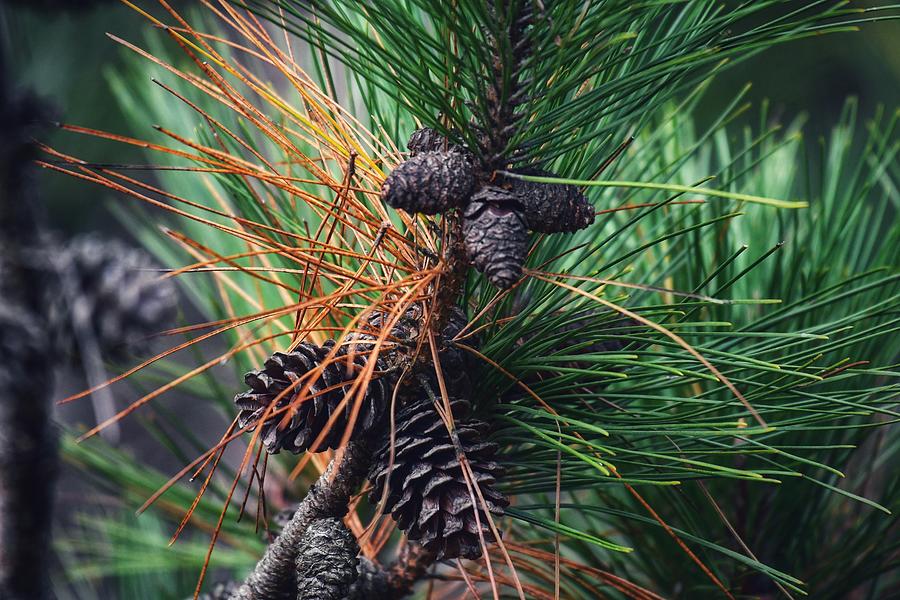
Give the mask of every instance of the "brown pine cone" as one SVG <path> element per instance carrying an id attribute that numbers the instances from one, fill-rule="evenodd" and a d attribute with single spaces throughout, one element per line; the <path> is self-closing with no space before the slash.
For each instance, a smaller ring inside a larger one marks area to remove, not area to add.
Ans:
<path id="1" fill-rule="evenodd" d="M 381 197 L 384 202 L 395 209 L 401 209 L 407 212 L 434 215 L 465 204 L 471 195 L 475 184 L 475 166 L 464 153 L 453 151 L 430 151 L 417 154 L 395 168 L 386 179 L 381 188 Z"/>
<path id="2" fill-rule="evenodd" d="M 466 147 L 452 142 L 447 138 L 432 128 L 424 127 L 413 132 L 410 137 L 407 146 L 411 157 L 424 152 L 443 152 L 448 151 L 458 153 L 462 155 L 474 164 L 476 159 Z"/>
<path id="3" fill-rule="evenodd" d="M 69 355 L 79 355 L 81 336 L 92 335 L 100 351 L 109 355 L 115 350 L 137 351 L 147 336 L 172 326 L 176 305 L 176 292 L 171 279 L 160 279 L 153 260 L 144 251 L 129 247 L 115 240 L 106 240 L 94 235 L 85 235 L 75 239 L 60 251 L 55 261 L 59 283 L 58 298 L 51 306 L 51 319 L 58 324 L 59 343 Z"/>
<path id="4" fill-rule="evenodd" d="M 468 319 L 465 313 L 461 308 L 453 306 L 441 333 L 441 348 L 439 355 L 443 377 L 449 394 L 456 397 L 470 397 L 472 390 L 472 374 L 476 365 L 476 361 L 472 354 L 456 346 L 452 340 L 468 325 Z M 480 346 L 478 337 L 474 336 L 463 341 L 466 345 L 476 347 Z"/>
<path id="5" fill-rule="evenodd" d="M 306 398 L 295 407 L 289 417 L 283 412 L 269 418 L 262 424 L 261 439 L 268 452 L 275 453 L 285 449 L 296 454 L 308 450 L 320 435 L 350 389 L 354 379 L 365 367 L 367 359 L 364 355 L 354 354 L 350 362 L 346 349 L 341 348 L 336 355 L 324 368 L 320 376 L 310 384 L 308 376 L 299 384 L 293 384 L 321 364 L 334 346 L 334 341 L 329 341 L 322 347 L 304 343 L 291 353 L 277 352 L 265 361 L 264 369 L 248 372 L 244 379 L 250 390 L 236 395 L 234 402 L 240 410 L 238 420 L 239 426 L 259 425 L 259 420 L 270 404 L 278 398 L 278 409 L 293 402 L 304 387 L 309 386 Z M 380 428 L 385 411 L 390 382 L 377 375 L 370 381 L 357 416 L 350 440 L 358 439 Z M 337 448 L 344 434 L 354 407 L 354 399 L 345 402 L 342 412 L 316 447 L 316 451 Z M 383 365 L 379 363 L 375 370 L 383 372 Z M 286 417 L 288 423 L 281 425 Z"/>
<path id="6" fill-rule="evenodd" d="M 561 184 L 532 182 L 509 177 L 506 181 L 516 199 L 520 203 L 529 229 L 539 232 L 547 233 L 573 232 L 583 229 L 593 223 L 595 216 L 595 210 L 593 206 L 581 192 L 577 186 Z M 523 169 L 518 171 L 524 175 L 548 177 L 558 177 L 552 173 L 538 169 Z"/>
<path id="7" fill-rule="evenodd" d="M 412 133 L 407 144 L 407 148 L 411 152 L 411 156 L 425 152 L 446 151 L 452 147 L 448 139 L 432 128 L 424 127 L 417 130 Z"/>
<path id="8" fill-rule="evenodd" d="M 240 583 L 232 581 L 216 583 L 209 592 L 199 595 L 197 600 L 230 600 L 240 587 Z"/>
<path id="9" fill-rule="evenodd" d="M 527 230 L 525 220 L 520 210 L 520 206 L 511 193 L 501 188 L 486 185 L 473 196 L 463 215 L 462 228 L 467 256 L 477 270 L 485 274 L 491 283 L 501 289 L 507 289 L 520 279 L 527 251 Z"/>
<path id="10" fill-rule="evenodd" d="M 405 531 L 409 539 L 418 541 L 425 549 L 435 553 L 437 559 L 461 558 L 478 558 L 482 553 L 479 530 L 487 543 L 495 541 L 486 514 L 477 497 L 475 506 L 464 478 L 457 451 L 444 424 L 430 399 L 409 405 L 398 412 L 393 465 L 390 464 L 390 440 L 377 451 L 369 476 L 374 488 L 368 497 L 373 504 L 380 502 L 387 485 L 386 511 L 390 512 L 401 530 Z M 508 499 L 494 487 L 496 477 L 502 474 L 503 468 L 491 460 L 497 450 L 497 445 L 484 440 L 489 426 L 483 422 L 465 418 L 469 411 L 468 402 L 454 399 L 451 404 L 456 422 L 455 430 L 461 449 L 469 464 L 490 512 L 493 516 L 503 516 Z"/>
<path id="11" fill-rule="evenodd" d="M 441 370 L 450 395 L 467 397 L 471 389 L 471 382 L 469 377 L 473 362 L 470 354 L 454 345 L 451 340 L 461 332 L 468 322 L 465 312 L 459 306 L 453 306 L 449 310 L 446 322 L 438 338 Z M 395 347 L 384 347 L 379 356 L 387 364 L 394 368 L 411 359 L 411 354 L 415 349 L 423 332 L 424 323 L 422 310 L 419 305 L 413 305 L 397 321 L 386 341 Z M 350 335 L 355 342 L 349 346 L 351 351 L 367 353 L 371 350 L 371 342 L 377 339 L 389 315 L 382 311 L 375 311 L 369 317 L 360 332 Z M 427 341 L 423 341 L 423 352 L 430 356 Z M 468 344 L 479 345 L 477 340 L 468 340 Z M 432 379 L 436 389 L 436 381 Z"/>

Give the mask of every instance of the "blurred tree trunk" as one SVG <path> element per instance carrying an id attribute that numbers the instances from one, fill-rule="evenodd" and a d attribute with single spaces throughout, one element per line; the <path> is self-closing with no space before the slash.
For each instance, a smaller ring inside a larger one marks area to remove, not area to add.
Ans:
<path id="1" fill-rule="evenodd" d="M 50 533 L 56 465 L 56 439 L 50 423 L 52 380 L 52 352 L 47 352 L 43 306 L 46 295 L 44 288 L 45 271 L 29 256 L 28 248 L 38 247 L 39 232 L 36 201 L 31 174 L 35 147 L 30 138 L 40 110 L 34 99 L 17 98 L 6 76 L 4 57 L 0 53 L 0 598 L 7 600 L 40 600 L 49 597 L 48 571 Z"/>

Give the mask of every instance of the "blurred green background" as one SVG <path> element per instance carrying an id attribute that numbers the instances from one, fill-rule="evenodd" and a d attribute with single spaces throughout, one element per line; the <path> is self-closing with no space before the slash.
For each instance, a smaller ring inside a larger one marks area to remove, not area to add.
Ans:
<path id="1" fill-rule="evenodd" d="M 108 32 L 139 43 L 146 37 L 149 26 L 146 19 L 127 6 L 114 1 L 95 1 L 89 9 L 44 8 L 39 0 L 7 0 L 0 14 L 1 37 L 14 74 L 23 85 L 34 89 L 53 104 L 58 120 L 138 137 L 152 135 L 151 122 L 127 122 L 118 108 L 109 85 L 109 76 L 122 67 L 126 51 L 107 36 Z M 704 124 L 704 114 L 717 115 L 743 85 L 753 83 L 748 98 L 755 107 L 744 114 L 745 121 L 756 123 L 761 100 L 770 100 L 770 117 L 787 123 L 804 114 L 807 119 L 805 135 L 818 137 L 835 123 L 847 96 L 859 97 L 861 116 L 872 115 L 879 104 L 892 108 L 900 105 L 900 32 L 895 22 L 868 23 L 861 32 L 816 37 L 757 55 L 719 77 L 696 115 L 699 126 Z M 117 228 L 105 207 L 110 193 L 57 174 L 44 172 L 40 179 L 53 226 L 68 234 L 99 228 L 109 230 Z M 81 136 L 79 156 L 110 162 L 109 146 Z M 129 156 L 117 145 L 115 162 L 139 161 L 137 148 Z M 189 0 L 171 3 L 176 7 L 189 10 L 194 3 Z M 883 2 L 854 2 L 855 7 L 887 5 Z M 799 8 L 803 2 L 787 2 L 783 10 Z M 154 0 L 144 0 L 136 4 L 157 8 Z M 134 85 L 153 85 L 149 80 L 135 81 Z"/>

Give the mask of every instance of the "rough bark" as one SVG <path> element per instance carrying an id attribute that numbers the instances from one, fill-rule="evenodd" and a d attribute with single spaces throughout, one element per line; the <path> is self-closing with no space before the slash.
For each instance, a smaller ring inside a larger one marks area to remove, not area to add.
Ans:
<path id="1" fill-rule="evenodd" d="M 8 600 L 40 600 L 47 597 L 47 570 L 52 509 L 53 484 L 56 473 L 56 439 L 49 422 L 49 385 L 44 377 L 35 378 L 32 374 L 45 372 L 45 355 L 40 344 L 41 329 L 22 304 L 13 304 L 5 301 L 0 307 L 0 598 Z"/>
<path id="2" fill-rule="evenodd" d="M 347 600 L 400 600 L 411 594 L 418 581 L 422 579 L 435 562 L 436 558 L 434 554 L 418 544 L 407 544 L 402 550 L 397 560 L 386 568 L 364 556 L 359 558 L 358 575 L 347 596 Z M 200 596 L 200 600 L 224 600 L 232 597 L 233 591 L 239 587 L 239 583 L 231 582 L 217 584 L 211 593 Z"/>
<path id="3" fill-rule="evenodd" d="M 232 600 L 296 600 L 298 590 L 295 573 L 295 564 L 302 537 L 311 523 L 316 520 L 330 517 L 339 519 L 346 515 L 350 498 L 355 493 L 366 476 L 371 457 L 371 450 L 363 442 L 351 442 L 332 462 L 316 483 L 310 489 L 307 495 L 280 535 L 268 547 L 263 557 L 232 598 Z"/>

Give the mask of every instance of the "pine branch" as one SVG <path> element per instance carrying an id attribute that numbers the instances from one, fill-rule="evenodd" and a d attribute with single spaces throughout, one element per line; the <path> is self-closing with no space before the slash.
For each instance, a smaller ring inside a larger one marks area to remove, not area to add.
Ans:
<path id="1" fill-rule="evenodd" d="M 350 497 L 355 493 L 366 476 L 371 457 L 370 448 L 363 442 L 351 442 L 335 458 L 319 479 L 310 489 L 307 495 L 278 538 L 270 544 L 265 554 L 237 592 L 232 596 L 233 600 L 295 600 L 297 596 L 297 584 L 295 578 L 295 564 L 301 538 L 313 521 L 325 518 L 341 518 L 347 514 Z"/>
<path id="2" fill-rule="evenodd" d="M 690 544 L 705 547 L 711 569 L 723 574 L 734 559 L 793 590 L 802 585 L 778 555 L 740 556 L 717 544 L 720 522 L 703 522 L 705 499 L 691 501 L 689 484 L 674 499 L 668 486 L 700 477 L 758 482 L 751 487 L 820 469 L 832 473 L 836 464 L 823 431 L 864 423 L 860 411 L 893 412 L 896 374 L 882 368 L 898 326 L 896 276 L 870 280 L 845 276 L 879 265 L 871 241 L 895 249 L 896 227 L 888 240 L 871 234 L 871 223 L 883 222 L 884 207 L 869 215 L 867 198 L 846 195 L 866 182 L 844 179 L 839 161 L 824 170 L 835 176 L 835 198 L 828 230 L 805 233 L 796 221 L 783 233 L 802 236 L 796 263 L 787 250 L 743 256 L 731 246 L 735 239 L 760 240 L 781 232 L 772 222 L 797 218 L 752 211 L 738 220 L 733 203 L 676 198 L 699 192 L 695 182 L 714 174 L 723 188 L 756 193 L 775 185 L 780 197 L 793 197 L 793 187 L 777 188 L 784 166 L 799 163 L 797 155 L 782 155 L 754 181 L 744 175 L 755 171 L 753 146 L 729 149 L 722 126 L 731 118 L 726 114 L 707 132 L 695 139 L 688 116 L 699 90 L 668 116 L 659 109 L 692 83 L 701 84 L 707 68 L 726 57 L 742 57 L 772 43 L 822 29 L 818 12 L 733 35 L 723 33 L 767 3 L 748 4 L 729 14 L 692 2 L 672 10 L 668 3 L 585 3 L 555 3 L 534 33 L 540 56 L 510 68 L 533 77 L 518 86 L 531 92 L 528 127 L 520 127 L 500 98 L 510 97 L 508 71 L 496 83 L 493 118 L 485 118 L 483 88 L 492 58 L 513 55 L 507 18 L 465 18 L 481 0 L 451 3 L 461 14 L 447 18 L 448 5 L 388 0 L 367 16 L 361 3 L 321 2 L 325 26 L 315 29 L 319 15 L 304 2 L 292 2 L 311 36 L 341 50 L 353 69 L 384 57 L 367 72 L 371 85 L 359 95 L 369 114 L 378 115 L 395 143 L 408 128 L 410 112 L 426 123 L 450 105 L 444 128 L 455 128 L 473 151 L 484 128 L 507 118 L 518 133 L 499 126 L 486 144 L 527 150 L 530 162 L 561 158 L 555 167 L 577 180 L 592 179 L 613 162 L 604 146 L 636 126 L 635 152 L 612 168 L 621 172 L 591 189 L 598 206 L 614 206 L 607 221 L 575 237 L 547 236 L 532 247 L 530 277 L 505 298 L 482 286 L 467 303 L 486 342 L 476 349 L 487 360 L 471 399 L 485 406 L 515 382 L 528 382 L 529 394 L 517 387 L 501 408 L 498 436 L 514 469 L 504 481 L 519 500 L 511 517 L 521 522 L 516 541 L 540 548 L 550 532 L 564 539 L 562 552 L 586 565 L 607 564 L 611 555 L 637 539 L 646 550 L 613 560 L 624 567 L 651 556 L 640 575 L 666 589 L 677 580 L 688 593 L 709 587 L 703 573 L 685 573 L 683 556 L 670 552 L 671 530 Z M 612 298 L 677 331 L 701 353 L 715 359 L 776 428 L 746 427 L 730 396 L 674 344 L 644 329 L 605 323 L 618 317 L 578 321 L 589 305 L 566 290 L 599 286 Z M 220 177 L 239 214 L 264 220 L 257 232 L 278 223 L 257 205 L 242 162 Z M 294 232 L 318 220 L 297 192 L 281 204 L 272 180 L 261 176 L 254 181 L 273 192 Z M 673 528 L 635 512 L 609 469 L 613 466 L 628 477 Z M 423 303 L 434 324 L 459 295 L 441 272 L 436 302 Z M 556 583 L 567 597 L 595 597 L 596 589 L 580 590 L 578 577 L 560 577 L 557 565 Z M 389 573 L 364 559 L 361 579 L 383 590 Z M 820 361 L 853 348 L 853 356 L 874 360 L 872 368 Z M 281 307 L 273 283 L 260 287 L 259 304 Z M 213 292 L 205 302 L 215 315 L 233 296 Z M 876 168 L 868 185 L 897 189 L 884 175 Z M 745 201 L 759 196 L 716 191 L 721 199 Z M 766 538 L 794 528 L 770 526 L 759 531 Z M 787 298 L 778 310 L 753 299 Z M 622 531 L 615 543 L 594 534 L 599 531 Z M 558 494 L 578 493 L 579 504 L 560 502 Z M 170 119 L 172 103 L 149 107 Z M 214 240 L 237 255 L 228 234 Z M 222 277 L 238 288 L 246 272 Z M 867 547 L 866 534 L 853 527 L 859 548 Z M 258 310 L 236 297 L 239 314 Z M 475 22 L 495 31 L 492 46 Z M 631 342 L 628 348 L 605 349 L 611 340 Z M 649 202 L 652 190 L 676 193 Z M 844 494 L 834 478 L 818 482 Z M 442 48 L 432 31 L 455 42 Z M 434 25 L 464 23 L 469 32 Z M 708 151 L 724 153 L 711 164 L 704 159 Z M 761 215 L 758 227 L 742 229 L 755 215 Z M 887 152 L 872 162 L 894 165 Z M 711 295 L 680 297 L 678 289 Z M 747 464 L 733 463 L 735 453 L 748 456 Z M 877 206 L 897 206 L 895 194 Z M 376 89 L 402 101 L 391 105 Z M 205 198 L 209 191 L 198 185 L 192 193 Z M 449 269 L 465 282 L 466 269 Z M 883 346 L 867 355 L 862 344 Z M 136 112 L 135 121 L 145 122 L 148 112 Z M 779 549 L 799 542 L 779 539 Z M 199 240 L 209 229 L 192 229 Z"/>
<path id="3" fill-rule="evenodd" d="M 400 555 L 387 571 L 387 593 L 384 597 L 388 600 L 402 598 L 411 592 L 416 582 L 420 580 L 435 561 L 435 555 L 421 546 L 414 544 L 407 544 L 402 550 Z"/>
<path id="4" fill-rule="evenodd" d="M 517 133 L 524 115 L 517 110 L 524 101 L 522 79 L 525 64 L 532 50 L 528 30 L 532 23 L 533 13 L 531 0 L 497 1 L 493 8 L 493 16 L 502 26 L 498 33 L 487 35 L 493 52 L 488 71 L 489 78 L 484 98 L 484 122 L 479 124 L 481 132 L 480 148 L 487 173 L 506 168 L 509 162 L 509 144 Z"/>
<path id="5" fill-rule="evenodd" d="M 357 578 L 346 596 L 347 600 L 399 600 L 410 594 L 417 583 L 435 563 L 435 555 L 420 545 L 408 542 L 402 549 L 397 559 L 386 568 L 364 556 L 358 558 L 358 569 Z M 216 584 L 210 593 L 200 596 L 200 600 L 227 600 L 232 598 L 240 584 L 233 582 Z M 345 549 L 346 554 L 342 556 L 329 556 L 334 562 L 357 558 L 358 547 L 349 544 Z M 301 590 L 298 594 L 301 600 L 305 599 L 302 586 L 298 586 Z M 333 520 L 331 517 L 314 522 L 319 523 Z M 306 533 L 313 529 L 315 525 L 310 525 Z"/>

